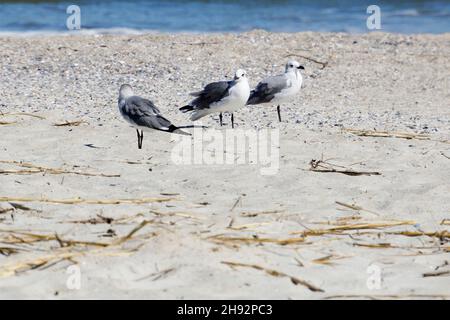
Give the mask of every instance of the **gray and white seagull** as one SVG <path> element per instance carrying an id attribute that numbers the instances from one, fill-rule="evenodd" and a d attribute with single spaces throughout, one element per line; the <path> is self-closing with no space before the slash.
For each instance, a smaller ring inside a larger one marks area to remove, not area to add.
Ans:
<path id="1" fill-rule="evenodd" d="M 304 67 L 297 62 L 292 60 L 287 63 L 285 69 L 285 73 L 280 75 L 268 77 L 260 82 L 254 90 L 252 90 L 246 105 L 253 105 L 264 104 L 277 105 L 278 118 L 281 123 L 280 104 L 282 103 L 290 101 L 301 89 L 303 79 L 300 70 L 304 70 Z"/>
<path id="2" fill-rule="evenodd" d="M 178 127 L 174 125 L 168 120 L 160 114 L 160 110 L 150 100 L 134 95 L 132 87 L 127 84 L 125 84 L 120 87 L 118 103 L 119 110 L 122 116 L 132 127 L 136 128 L 138 140 L 138 148 L 142 150 L 143 136 L 143 131 L 156 130 L 171 133 L 186 135 L 190 135 L 190 134 L 180 129 L 189 128 L 193 128 L 197 126 L 182 126 Z"/>
<path id="3" fill-rule="evenodd" d="M 222 81 L 210 83 L 202 90 L 190 94 L 196 98 L 180 109 L 183 113 L 192 112 L 190 119 L 194 121 L 212 113 L 220 112 L 220 124 L 222 127 L 222 113 L 227 112 L 231 113 L 231 119 L 233 129 L 234 127 L 234 117 L 233 112 L 238 110 L 244 107 L 250 95 L 250 89 L 246 72 L 245 70 L 239 69 L 235 74 L 234 79 L 230 81 Z"/>

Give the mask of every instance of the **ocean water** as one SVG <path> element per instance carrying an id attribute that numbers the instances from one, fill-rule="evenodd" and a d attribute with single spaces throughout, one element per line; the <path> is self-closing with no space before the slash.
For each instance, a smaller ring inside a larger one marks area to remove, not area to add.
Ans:
<path id="1" fill-rule="evenodd" d="M 124 1 L 90 0 L 70 1 L 24 1 L 0 0 L 0 32 L 13 33 L 68 32 L 66 21 L 69 16 L 66 12 L 68 5 L 78 5 L 80 9 L 80 27 L 83 32 L 114 33 L 171 32 L 242 32 L 254 29 L 261 29 L 278 32 L 319 31 L 364 33 L 372 31 L 367 28 L 366 20 L 371 15 L 367 13 L 368 5 L 377 4 L 381 11 L 380 23 L 381 31 L 403 33 L 439 33 L 450 32 L 450 0 L 426 1 L 385 1 L 343 0 L 339 1 L 265 0 L 195 0 L 191 1 L 169 0 L 138 0 Z"/>

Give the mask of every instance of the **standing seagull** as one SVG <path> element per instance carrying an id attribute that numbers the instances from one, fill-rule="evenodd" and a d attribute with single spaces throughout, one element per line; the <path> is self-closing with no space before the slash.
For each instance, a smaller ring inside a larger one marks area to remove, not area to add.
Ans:
<path id="1" fill-rule="evenodd" d="M 118 103 L 120 112 L 124 119 L 136 128 L 138 140 L 138 148 L 142 150 L 143 136 L 143 130 L 147 130 L 151 129 L 171 133 L 175 133 L 185 135 L 190 135 L 190 134 L 181 130 L 184 128 L 192 128 L 196 126 L 184 126 L 178 127 L 174 125 L 160 114 L 160 110 L 149 100 L 134 95 L 131 85 L 125 84 L 120 87 Z"/>
<path id="2" fill-rule="evenodd" d="M 269 104 L 273 104 L 277 105 L 278 118 L 281 123 L 280 104 L 291 100 L 301 89 L 303 79 L 299 70 L 304 70 L 304 67 L 300 65 L 297 61 L 289 61 L 286 65 L 284 74 L 276 76 L 269 77 L 260 82 L 254 90 L 252 90 L 250 97 L 246 105 Z"/>
<path id="3" fill-rule="evenodd" d="M 220 112 L 220 124 L 222 127 L 222 112 L 230 112 L 231 116 L 232 128 L 234 128 L 234 117 L 233 112 L 245 106 L 246 103 L 250 95 L 250 89 L 246 72 L 245 70 L 239 69 L 235 74 L 234 80 L 230 81 L 226 81 L 214 82 L 207 85 L 202 91 L 192 93 L 190 94 L 196 98 L 187 105 L 179 109 L 184 113 L 192 111 L 191 120 L 195 121 L 211 113 Z"/>

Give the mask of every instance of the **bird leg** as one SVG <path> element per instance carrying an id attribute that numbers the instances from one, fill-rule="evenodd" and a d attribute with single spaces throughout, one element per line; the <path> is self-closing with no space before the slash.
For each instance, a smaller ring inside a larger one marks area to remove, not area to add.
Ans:
<path id="1" fill-rule="evenodd" d="M 219 116 L 220 122 L 220 126 L 224 125 L 223 124 L 223 117 L 221 112 Z"/>
<path id="2" fill-rule="evenodd" d="M 277 108 L 278 118 L 280 123 L 282 120 L 281 120 L 280 105 L 278 105 Z"/>
<path id="3" fill-rule="evenodd" d="M 141 149 L 142 149 L 143 135 L 143 131 L 141 131 L 141 134 L 138 129 L 136 129 L 138 140 L 138 148 Z"/>
<path id="4" fill-rule="evenodd" d="M 234 115 L 232 112 L 231 115 L 232 128 L 234 128 Z"/>
<path id="5" fill-rule="evenodd" d="M 138 148 L 141 149 L 140 140 L 140 134 L 138 129 L 136 129 L 138 141 Z"/>

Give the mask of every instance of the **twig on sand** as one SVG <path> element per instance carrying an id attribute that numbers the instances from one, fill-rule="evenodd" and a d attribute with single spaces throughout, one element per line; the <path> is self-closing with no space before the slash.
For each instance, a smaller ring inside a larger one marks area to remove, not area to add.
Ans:
<path id="1" fill-rule="evenodd" d="M 340 169 L 336 168 L 332 165 L 331 164 L 321 160 L 317 160 L 313 159 L 310 163 L 310 171 L 322 173 L 338 173 L 347 175 L 352 176 L 361 176 L 365 175 L 368 176 L 377 175 L 381 175 L 381 173 L 379 172 L 353 171 L 355 170 L 349 169 Z"/>
<path id="2" fill-rule="evenodd" d="M 78 126 L 82 124 L 87 124 L 89 123 L 83 120 L 79 120 L 77 121 L 73 121 L 71 122 L 67 121 L 60 123 L 56 123 L 52 125 L 56 127 L 74 126 Z"/>
<path id="3" fill-rule="evenodd" d="M 289 278 L 294 285 L 301 285 L 307 287 L 310 291 L 317 292 L 324 292 L 324 290 L 313 285 L 304 280 L 294 277 L 282 272 L 271 269 L 266 268 L 255 264 L 249 264 L 234 262 L 222 261 L 222 263 L 231 267 L 241 267 L 252 268 L 258 270 L 263 271 L 269 275 L 276 277 L 285 277 Z"/>
<path id="4" fill-rule="evenodd" d="M 0 197 L 0 202 L 8 202 L 12 201 L 19 202 L 36 202 L 56 204 L 97 204 L 110 205 L 121 204 L 143 204 L 159 202 L 167 202 L 176 200 L 178 199 L 172 198 L 153 198 L 131 199 L 84 199 L 80 198 L 68 199 L 59 199 L 37 198 L 30 198 L 8 197 Z"/>
<path id="5" fill-rule="evenodd" d="M 441 152 L 441 155 L 448 159 L 450 159 L 450 156 L 448 156 L 443 152 Z"/>
<path id="6" fill-rule="evenodd" d="M 0 121 L 0 125 L 10 125 L 18 123 L 16 122 L 6 122 Z"/>
<path id="7" fill-rule="evenodd" d="M 450 270 L 445 270 L 447 271 L 437 271 L 425 273 L 421 276 L 425 277 L 435 277 L 439 276 L 448 275 L 450 274 Z"/>
<path id="8" fill-rule="evenodd" d="M 0 174 L 19 174 L 17 175 L 30 174 L 43 173 L 56 175 L 65 174 L 70 174 L 87 176 L 110 177 L 120 177 L 120 174 L 112 174 L 94 173 L 77 171 L 60 169 L 56 168 L 52 168 L 40 166 L 29 163 L 17 161 L 0 160 L 0 163 L 9 164 L 13 164 L 20 167 L 27 168 L 27 170 L 0 170 Z"/>
<path id="9" fill-rule="evenodd" d="M 328 66 L 329 62 L 328 61 L 324 62 L 318 60 L 314 58 L 309 57 L 304 55 L 296 54 L 288 54 L 284 57 L 286 58 L 291 57 L 298 57 L 303 58 L 307 60 L 311 61 L 317 64 L 321 65 L 321 69 L 323 69 Z"/>

